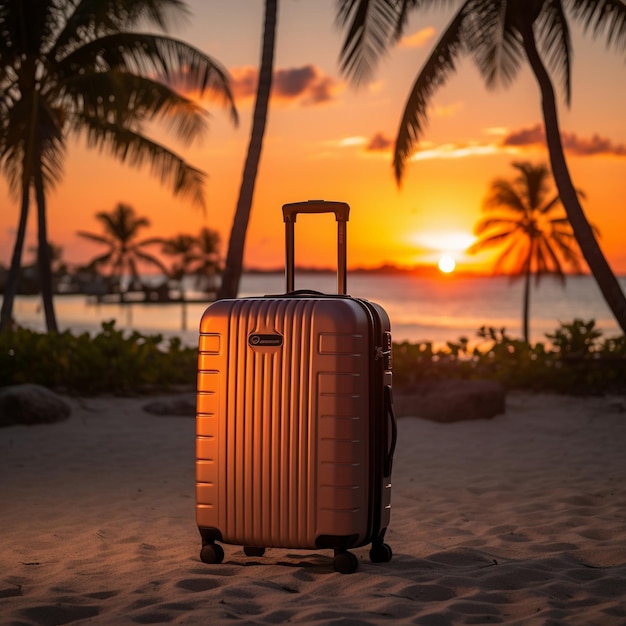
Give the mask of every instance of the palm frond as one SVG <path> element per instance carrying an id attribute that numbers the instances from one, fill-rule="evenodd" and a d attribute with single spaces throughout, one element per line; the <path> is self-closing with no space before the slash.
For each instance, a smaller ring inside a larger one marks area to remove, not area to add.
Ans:
<path id="1" fill-rule="evenodd" d="M 585 31 L 592 30 L 593 36 L 606 35 L 607 44 L 623 51 L 626 47 L 626 4 L 621 0 L 567 0 L 568 5 L 574 17 L 582 22 Z"/>
<path id="2" fill-rule="evenodd" d="M 503 9 L 503 2 L 488 0 L 475 0 L 465 6 L 467 18 L 464 23 L 464 34 L 466 47 L 485 82 L 488 89 L 492 89 L 501 84 L 506 87 L 514 80 L 525 58 L 522 44 L 517 33 L 506 19 L 506 13 Z"/>
<path id="3" fill-rule="evenodd" d="M 204 172 L 187 164 L 181 157 L 162 145 L 148 139 L 140 133 L 95 119 L 83 119 L 83 130 L 86 134 L 88 146 L 107 151 L 122 162 L 127 162 L 134 167 L 141 168 L 147 161 L 150 165 L 151 173 L 159 178 L 162 183 L 169 183 L 175 196 L 189 197 L 194 203 L 205 208 L 203 187 L 206 176 Z"/>
<path id="4" fill-rule="evenodd" d="M 174 23 L 187 18 L 189 13 L 186 3 L 181 0 L 96 0 L 74 0 L 59 4 L 58 9 L 63 15 L 64 27 L 59 31 L 53 51 L 55 54 L 74 48 L 84 42 L 86 37 L 95 38 L 120 31 L 143 22 L 154 25 L 162 32 L 167 32 Z"/>
<path id="5" fill-rule="evenodd" d="M 81 237 L 88 239 L 95 242 L 100 243 L 107 245 L 111 244 L 110 240 L 104 236 L 92 233 L 85 231 L 79 230 L 76 234 Z"/>
<path id="6" fill-rule="evenodd" d="M 499 273 L 504 269 L 509 271 L 513 277 L 522 276 L 527 265 L 528 253 L 528 241 L 520 238 L 512 238 L 504 249 L 497 258 L 494 267 L 494 272 Z M 510 265 L 507 267 L 507 262 Z"/>
<path id="7" fill-rule="evenodd" d="M 105 71 L 111 69 L 117 69 L 149 78 L 153 78 L 180 89 L 197 91 L 201 95 L 208 92 L 228 108 L 233 122 L 237 123 L 238 116 L 230 86 L 229 75 L 226 69 L 215 60 L 182 41 L 167 37 L 149 34 L 122 32 L 109 35 L 87 43 L 58 61 L 59 69 L 68 77 L 90 68 L 94 71 Z"/>
<path id="8" fill-rule="evenodd" d="M 55 4 L 54 0 L 23 0 L 19 2 L 3 2 L 0 8 L 0 49 L 3 53 L 1 58 L 4 65 L 17 66 L 20 59 L 39 55 L 51 37 L 51 14 L 54 13 Z"/>
<path id="9" fill-rule="evenodd" d="M 535 211 L 542 203 L 544 197 L 548 191 L 549 170 L 544 164 L 534 165 L 529 162 L 514 162 L 513 165 L 518 171 L 519 175 L 515 182 L 516 187 L 520 190 L 520 195 L 524 200 L 527 210 Z"/>
<path id="10" fill-rule="evenodd" d="M 537 263 L 536 272 L 536 282 L 538 283 L 542 275 L 547 274 L 552 274 L 558 276 L 563 285 L 565 282 L 564 272 L 560 257 L 549 239 L 545 237 L 540 237 L 537 242 L 537 246 L 535 258 Z M 554 244 L 558 245 L 554 239 L 553 241 Z"/>
<path id="11" fill-rule="evenodd" d="M 503 179 L 497 179 L 492 182 L 489 194 L 485 199 L 482 206 L 486 210 L 497 209 L 504 207 L 509 210 L 524 214 L 527 209 L 524 199 L 520 195 L 517 190 L 510 182 Z"/>
<path id="12" fill-rule="evenodd" d="M 142 260 L 146 263 L 154 265 L 162 271 L 167 274 L 167 269 L 165 265 L 156 257 L 141 250 L 136 250 L 134 254 L 138 260 Z"/>
<path id="13" fill-rule="evenodd" d="M 498 245 L 507 240 L 516 229 L 511 229 L 509 230 L 505 230 L 488 235 L 477 241 L 468 248 L 468 252 L 473 254 L 488 248 L 500 246 Z"/>
<path id="14" fill-rule="evenodd" d="M 339 56 L 340 69 L 345 74 L 357 85 L 364 83 L 370 80 L 380 57 L 386 53 L 401 25 L 402 20 L 398 8 L 398 0 L 338 0 L 337 25 L 343 28 L 347 25 L 347 34 Z"/>
<path id="15" fill-rule="evenodd" d="M 71 109 L 75 112 L 73 124 L 79 128 L 85 118 L 99 118 L 124 127 L 139 131 L 144 121 L 152 122 L 156 119 L 170 126 L 180 140 L 187 143 L 207 132 L 206 111 L 168 86 L 150 79 L 120 71 L 114 70 L 107 72 L 75 76 L 64 83 L 65 94 L 72 104 Z"/>
<path id="16" fill-rule="evenodd" d="M 561 198 L 557 195 L 552 198 L 542 206 L 536 208 L 541 214 L 546 215 L 561 205 Z M 565 217 L 561 219 L 564 219 L 569 225 L 569 220 Z"/>
<path id="17" fill-rule="evenodd" d="M 506 229 L 508 233 L 512 233 L 518 228 L 519 218 L 498 216 L 494 217 L 488 217 L 481 220 L 475 227 L 474 231 L 478 236 L 489 230 L 499 228 Z"/>
<path id="18" fill-rule="evenodd" d="M 87 269 L 96 269 L 103 265 L 107 265 L 111 263 L 113 256 L 112 252 L 108 252 L 103 254 L 92 259 L 86 266 Z"/>
<path id="19" fill-rule="evenodd" d="M 456 71 L 456 60 L 463 48 L 463 24 L 466 17 L 462 8 L 454 17 L 437 43 L 419 74 L 412 88 L 401 120 L 395 147 L 393 163 L 396 180 L 400 184 L 406 163 L 410 158 L 415 146 L 427 123 L 427 108 L 429 100 L 438 88 L 444 84 L 449 75 Z"/>

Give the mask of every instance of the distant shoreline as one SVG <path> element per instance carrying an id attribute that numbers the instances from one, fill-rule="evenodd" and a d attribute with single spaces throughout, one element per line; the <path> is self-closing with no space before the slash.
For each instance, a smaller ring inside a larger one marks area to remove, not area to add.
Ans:
<path id="1" fill-rule="evenodd" d="M 465 278 L 472 277 L 480 278 L 509 277 L 514 276 L 507 273 L 489 273 L 458 269 L 450 274 L 445 275 L 435 266 L 420 266 L 404 267 L 392 265 L 383 265 L 370 268 L 358 267 L 348 268 L 348 274 L 367 274 L 412 275 L 422 277 L 431 277 L 448 278 L 461 277 Z M 295 272 L 310 274 L 335 274 L 337 269 L 326 267 L 296 266 Z M 284 274 L 284 268 L 248 268 L 244 269 L 244 274 Z M 566 273 L 565 277 L 592 277 L 591 273 Z M 616 278 L 626 278 L 626 274 L 622 275 L 617 274 Z"/>

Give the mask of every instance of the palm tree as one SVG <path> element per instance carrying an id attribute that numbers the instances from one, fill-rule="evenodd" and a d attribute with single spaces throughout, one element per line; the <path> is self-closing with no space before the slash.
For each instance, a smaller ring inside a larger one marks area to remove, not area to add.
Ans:
<path id="1" fill-rule="evenodd" d="M 255 185 L 261 154 L 271 90 L 278 6 L 278 0 L 265 0 L 264 30 L 261 62 L 253 118 L 253 124 L 240 189 L 236 210 L 230 236 L 227 255 L 221 283 L 217 296 L 219 298 L 237 298 L 243 266 L 243 259 L 246 235 L 252 204 Z"/>
<path id="2" fill-rule="evenodd" d="M 524 278 L 523 298 L 523 329 L 524 341 L 529 342 L 530 279 L 534 273 L 537 285 L 545 274 L 555 275 L 565 285 L 564 265 L 568 265 L 576 272 L 581 272 L 581 256 L 569 221 L 562 211 L 560 196 L 551 196 L 549 184 L 550 173 L 546 165 L 534 166 L 527 162 L 515 162 L 511 165 L 518 171 L 518 176 L 511 182 L 504 179 L 496 179 L 491 184 L 490 192 L 484 202 L 483 209 L 490 212 L 489 216 L 482 219 L 475 228 L 475 233 L 481 237 L 467 250 L 473 253 L 489 248 L 505 246 L 496 261 L 495 272 L 507 268 L 513 279 Z"/>
<path id="3" fill-rule="evenodd" d="M 187 326 L 187 312 L 184 283 L 184 278 L 190 271 L 190 267 L 194 260 L 194 250 L 196 243 L 196 239 L 191 235 L 183 234 L 179 234 L 169 239 L 162 240 L 162 253 L 175 258 L 167 274 L 171 279 L 177 281 L 179 285 L 180 295 L 180 300 L 182 305 L 181 312 L 181 330 L 186 330 Z"/>
<path id="4" fill-rule="evenodd" d="M 214 277 L 220 270 L 219 252 L 220 248 L 220 236 L 218 232 L 203 226 L 196 240 L 194 259 L 195 264 L 193 268 L 192 273 L 196 276 L 197 286 L 201 286 L 208 292 L 213 291 L 214 285 Z"/>
<path id="5" fill-rule="evenodd" d="M 171 184 L 174 194 L 186 195 L 202 206 L 204 174 L 167 147 L 151 139 L 145 132 L 149 123 L 164 121 L 186 144 L 206 129 L 206 111 L 176 90 L 172 85 L 215 93 L 229 108 L 235 122 L 236 114 L 226 71 L 210 57 L 183 42 L 166 35 L 171 19 L 186 14 L 184 0 L 0 0 L 0 168 L 7 178 L 12 192 L 21 202 L 18 229 L 0 315 L 0 330 L 7 328 L 11 321 L 32 191 L 37 207 L 38 239 L 38 261 L 42 295 L 48 331 L 56 332 L 57 326 L 53 304 L 46 215 L 46 196 L 61 177 L 68 136 L 84 136 L 89 146 L 108 150 L 112 156 L 138 167 L 147 162 L 161 182 Z M 140 24 L 153 26 L 164 34 L 143 33 L 133 30 Z"/>
<path id="6" fill-rule="evenodd" d="M 77 235 L 108 247 L 106 252 L 92 259 L 86 266 L 86 270 L 97 270 L 103 267 L 109 267 L 109 276 L 112 283 L 117 285 L 120 296 L 120 301 L 124 301 L 124 295 L 128 288 L 124 286 L 125 277 L 130 276 L 130 285 L 135 285 L 141 282 L 138 266 L 141 262 L 158 267 L 163 273 L 167 274 L 167 269 L 159 259 L 143 249 L 148 246 L 161 243 L 161 239 L 153 238 L 138 240 L 138 236 L 140 231 L 150 226 L 149 220 L 145 217 L 139 217 L 131 206 L 119 203 L 112 212 L 98 212 L 95 217 L 102 225 L 104 233 L 101 235 L 78 230 Z"/>
<path id="7" fill-rule="evenodd" d="M 455 70 L 457 61 L 462 54 L 470 55 L 489 89 L 501 84 L 508 86 L 517 75 L 524 61 L 529 63 L 540 89 L 543 116 L 551 167 L 560 197 L 585 260 L 622 331 L 626 334 L 626 298 L 599 245 L 580 203 L 566 163 L 559 127 L 555 92 L 546 64 L 562 84 L 568 106 L 570 102 L 571 48 L 568 16 L 580 22 L 586 31 L 605 36 L 608 44 L 622 50 L 626 44 L 626 4 L 620 0 L 464 0 L 419 72 L 408 97 L 396 140 L 393 162 L 396 179 L 400 185 L 406 165 L 424 132 L 429 102 L 436 91 Z M 450 5 L 449 0 L 338 0 L 338 21 L 347 28 L 347 36 L 340 56 L 342 69 L 356 81 L 365 80 L 371 75 L 375 61 L 402 34 L 410 10 Z"/>
<path id="8" fill-rule="evenodd" d="M 167 272 L 169 278 L 178 282 L 182 307 L 181 330 L 187 330 L 187 305 L 184 283 L 185 276 L 194 275 L 199 283 L 203 279 L 207 279 L 213 276 L 219 268 L 218 256 L 219 248 L 219 233 L 208 228 L 202 228 L 198 237 L 187 234 L 179 234 L 171 238 L 158 240 L 162 245 L 162 253 L 174 258 L 172 265 Z"/>

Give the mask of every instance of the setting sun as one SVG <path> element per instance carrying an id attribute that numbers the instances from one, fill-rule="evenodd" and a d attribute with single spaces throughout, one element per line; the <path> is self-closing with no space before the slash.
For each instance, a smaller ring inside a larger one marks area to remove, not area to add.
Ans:
<path id="1" fill-rule="evenodd" d="M 447 274 L 451 273 L 455 270 L 456 266 L 456 261 L 452 256 L 448 254 L 443 254 L 439 259 L 438 263 L 438 267 L 440 271 Z"/>

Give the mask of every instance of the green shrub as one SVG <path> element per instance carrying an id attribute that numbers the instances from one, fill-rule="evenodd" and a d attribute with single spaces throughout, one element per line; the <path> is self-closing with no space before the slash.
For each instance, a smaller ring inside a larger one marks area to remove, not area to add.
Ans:
<path id="1" fill-rule="evenodd" d="M 479 328 L 480 346 L 470 349 L 467 337 L 446 344 L 445 348 L 434 349 L 432 343 L 395 343 L 393 348 L 394 388 L 414 388 L 437 380 L 453 378 L 497 380 L 509 389 L 594 394 L 612 392 L 626 393 L 626 341 L 624 336 L 604 339 L 593 322 L 576 319 L 571 323 L 562 325 L 553 333 L 545 336 L 550 342 L 531 345 L 507 335 L 505 329 Z M 184 346 L 178 337 L 165 342 L 162 335 L 144 335 L 135 331 L 126 335 L 111 322 L 102 323 L 102 330 L 94 336 L 85 333 L 74 335 L 68 331 L 56 334 L 39 333 L 21 328 L 0 334 L 0 386 L 30 382 L 76 395 L 156 393 L 181 388 L 196 389 L 197 349 Z"/>
<path id="2" fill-rule="evenodd" d="M 197 352 L 195 348 L 184 347 L 178 338 L 170 339 L 168 345 L 163 349 L 163 336 L 158 334 L 149 336 L 134 332 L 125 337 L 123 331 L 115 329 L 115 321 L 102 323 L 102 330 L 94 336 L 84 333 L 75 336 L 68 331 L 56 334 L 43 334 L 20 328 L 0 335 L 0 381 L 5 385 L 30 382 L 80 395 L 107 393 L 122 395 L 143 392 L 166 391 L 179 386 L 194 388 L 196 381 Z"/>
<path id="3" fill-rule="evenodd" d="M 442 378 L 486 379 L 499 381 L 507 388 L 575 394 L 594 394 L 610 392 L 626 392 L 626 341 L 624 336 L 605 339 L 595 327 L 595 322 L 576 319 L 571 323 L 562 325 L 552 334 L 546 335 L 549 345 L 540 342 L 534 345 L 507 336 L 505 330 L 481 327 L 476 334 L 481 339 L 480 348 L 468 349 L 468 339 L 462 337 L 457 344 L 448 342 L 446 348 L 435 351 L 430 343 L 412 344 L 405 342 L 394 346 L 394 385 L 398 387 L 414 387 Z"/>

